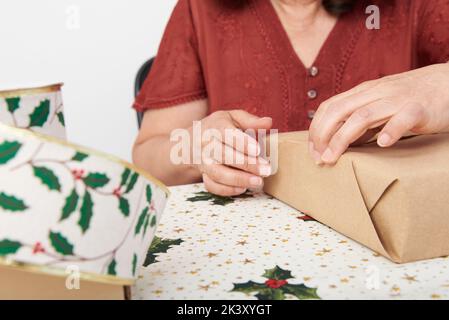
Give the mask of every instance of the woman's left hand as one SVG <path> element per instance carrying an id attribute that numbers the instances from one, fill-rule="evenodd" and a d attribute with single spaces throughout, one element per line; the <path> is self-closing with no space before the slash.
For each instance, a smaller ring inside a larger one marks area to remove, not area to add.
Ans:
<path id="1" fill-rule="evenodd" d="M 434 65 L 364 83 L 348 91 L 333 97 L 321 104 L 310 127 L 309 140 L 310 153 L 317 164 L 334 164 L 351 144 L 365 137 L 374 129 L 381 130 L 377 140 L 378 145 L 382 147 L 390 147 L 409 131 L 417 134 L 427 134 L 445 132 L 449 132 L 449 63 Z"/>

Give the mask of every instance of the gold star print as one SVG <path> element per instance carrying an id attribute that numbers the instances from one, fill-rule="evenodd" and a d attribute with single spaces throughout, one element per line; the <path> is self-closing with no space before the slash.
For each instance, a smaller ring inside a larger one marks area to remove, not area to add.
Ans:
<path id="1" fill-rule="evenodd" d="M 197 242 L 202 243 L 206 243 L 207 241 L 203 239 L 199 239 L 201 240 L 197 240 Z"/>
<path id="2" fill-rule="evenodd" d="M 235 244 L 238 245 L 242 245 L 243 246 L 247 244 L 247 241 L 245 240 L 241 240 L 243 241 L 239 241 Z"/>
<path id="3" fill-rule="evenodd" d="M 254 262 L 255 261 L 246 258 L 243 262 L 245 265 L 248 264 L 253 264 Z"/>
<path id="4" fill-rule="evenodd" d="M 193 270 L 189 272 L 191 275 L 197 275 L 197 274 L 199 270 L 197 269 L 195 270 Z"/>
<path id="5" fill-rule="evenodd" d="M 352 269 L 357 269 L 357 266 L 347 266 Z"/>
<path id="6" fill-rule="evenodd" d="M 311 277 L 303 277 L 304 282 L 305 281 L 307 281 L 311 280 Z"/>
<path id="7" fill-rule="evenodd" d="M 393 295 L 396 296 L 400 294 L 401 289 L 396 285 L 394 285 L 391 289 L 390 291 L 392 296 Z"/>
<path id="8" fill-rule="evenodd" d="M 318 256 L 322 256 L 326 254 L 331 252 L 333 250 L 324 248 L 322 250 L 317 252 L 315 255 Z"/>
<path id="9" fill-rule="evenodd" d="M 345 244 L 348 242 L 346 240 L 342 240 L 338 242 L 341 244 Z"/>
<path id="10" fill-rule="evenodd" d="M 215 253 L 211 253 L 213 252 L 207 254 L 208 259 L 209 258 L 212 258 L 217 256 L 219 254 Z"/>
<path id="11" fill-rule="evenodd" d="M 215 233 L 222 231 L 220 229 L 216 228 L 213 230 L 211 231 Z"/>
<path id="12" fill-rule="evenodd" d="M 154 293 L 154 294 L 158 296 L 162 294 L 163 292 L 163 291 L 159 289 L 152 292 Z"/>
<path id="13" fill-rule="evenodd" d="M 229 260 L 225 261 L 225 264 L 232 264 L 233 263 L 232 260 L 228 259 Z"/>
<path id="14" fill-rule="evenodd" d="M 185 231 L 185 230 L 181 228 L 176 228 L 178 229 L 174 229 L 174 232 L 179 233 Z"/>
<path id="15" fill-rule="evenodd" d="M 256 226 L 254 225 L 247 225 L 248 228 L 256 228 Z"/>
<path id="16" fill-rule="evenodd" d="M 403 278 L 403 279 L 408 281 L 411 282 L 417 282 L 416 277 L 417 276 L 411 276 L 407 274 L 405 274 Z"/>
<path id="17" fill-rule="evenodd" d="M 158 271 L 151 272 L 151 275 L 156 276 L 162 276 L 163 274 L 164 273 L 160 270 L 156 270 Z"/>
<path id="18" fill-rule="evenodd" d="M 329 288 L 334 289 L 338 287 L 335 285 L 329 285 Z"/>
<path id="19" fill-rule="evenodd" d="M 342 283 L 348 283 L 349 281 L 349 279 L 345 278 L 343 278 L 339 281 Z"/>
<path id="20" fill-rule="evenodd" d="M 318 232 L 313 232 L 309 235 L 316 237 L 320 236 L 320 233 Z"/>
<path id="21" fill-rule="evenodd" d="M 212 281 L 211 285 L 216 286 L 218 286 L 220 283 L 217 281 Z"/>
<path id="22" fill-rule="evenodd" d="M 184 289 L 184 287 L 179 287 L 175 289 L 178 291 L 183 291 Z"/>
<path id="23" fill-rule="evenodd" d="M 266 257 L 267 256 L 271 254 L 271 252 L 267 251 L 263 253 Z"/>
<path id="24" fill-rule="evenodd" d="M 200 285 L 199 288 L 201 290 L 208 291 L 210 289 L 210 285 Z"/>
<path id="25" fill-rule="evenodd" d="M 441 297 L 441 295 L 437 294 L 432 294 L 431 297 L 433 299 L 440 299 Z"/>
<path id="26" fill-rule="evenodd" d="M 212 214 L 211 217 L 218 217 L 218 214 Z"/>

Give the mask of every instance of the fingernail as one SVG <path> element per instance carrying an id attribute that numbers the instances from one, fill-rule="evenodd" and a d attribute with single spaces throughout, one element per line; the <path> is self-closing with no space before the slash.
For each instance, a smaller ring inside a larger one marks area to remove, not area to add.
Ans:
<path id="1" fill-rule="evenodd" d="M 269 161 L 261 157 L 259 157 L 258 160 L 259 164 L 264 165 L 269 165 Z"/>
<path id="2" fill-rule="evenodd" d="M 263 166 L 259 166 L 259 174 L 264 177 L 267 177 L 271 175 L 271 166 L 267 165 L 261 165 Z"/>
<path id="3" fill-rule="evenodd" d="M 384 133 L 383 134 L 382 133 L 378 139 L 378 145 L 381 147 L 385 147 L 389 146 L 391 142 L 391 138 L 388 134 Z"/>
<path id="4" fill-rule="evenodd" d="M 234 188 L 235 193 L 240 194 L 242 194 L 246 192 L 248 190 L 244 188 Z"/>
<path id="5" fill-rule="evenodd" d="M 313 159 L 317 165 L 322 164 L 321 157 L 321 155 L 315 150 L 313 142 L 309 142 L 309 151 Z"/>
<path id="6" fill-rule="evenodd" d="M 258 156 L 260 151 L 259 152 L 259 148 L 258 145 L 254 144 L 255 143 L 250 143 L 248 146 L 248 155 L 251 156 L 256 157 Z"/>
<path id="7" fill-rule="evenodd" d="M 328 163 L 333 162 L 334 158 L 334 155 L 331 149 L 329 148 L 327 148 L 321 157 L 321 160 L 326 163 Z"/>
<path id="8" fill-rule="evenodd" d="M 260 187 L 263 183 L 263 179 L 259 177 L 251 177 L 249 181 L 252 186 L 256 187 Z"/>

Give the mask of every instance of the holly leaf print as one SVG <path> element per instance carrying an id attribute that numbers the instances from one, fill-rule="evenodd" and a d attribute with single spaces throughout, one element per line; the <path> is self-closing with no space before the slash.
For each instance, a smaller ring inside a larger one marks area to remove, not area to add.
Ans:
<path id="1" fill-rule="evenodd" d="M 58 233 L 50 231 L 49 237 L 51 245 L 55 250 L 57 252 L 65 256 L 72 255 L 73 255 L 74 251 L 74 246 L 70 243 L 66 237 L 65 237 L 60 233 Z"/>
<path id="2" fill-rule="evenodd" d="M 5 99 L 7 104 L 8 111 L 11 113 L 14 113 L 20 106 L 20 102 L 21 98 L 19 97 L 14 97 L 12 98 L 7 98 Z"/>
<path id="3" fill-rule="evenodd" d="M 320 299 L 320 298 L 317 293 L 317 288 L 310 288 L 302 284 L 296 285 L 288 284 L 283 287 L 283 289 L 284 293 L 293 295 L 299 299 Z"/>
<path id="4" fill-rule="evenodd" d="M 147 185 L 146 188 L 146 198 L 148 203 L 151 203 L 152 197 L 152 189 L 150 185 Z"/>
<path id="5" fill-rule="evenodd" d="M 126 194 L 130 192 L 134 189 L 135 184 L 136 184 L 139 177 L 138 173 L 133 173 L 131 177 L 129 182 L 125 191 L 125 195 Z"/>
<path id="6" fill-rule="evenodd" d="M 35 108 L 31 115 L 29 116 L 30 120 L 29 128 L 30 127 L 43 127 L 43 125 L 47 122 L 50 110 L 50 100 L 46 99 L 41 102 L 39 106 Z"/>
<path id="7" fill-rule="evenodd" d="M 135 276 L 137 268 L 137 266 L 138 258 L 136 254 L 134 252 L 132 263 L 132 270 L 133 276 Z"/>
<path id="8" fill-rule="evenodd" d="M 43 167 L 41 167 L 33 166 L 33 170 L 35 177 L 37 177 L 44 185 L 48 187 L 50 191 L 61 191 L 61 185 L 58 178 L 54 173 L 53 171 L 47 168 Z"/>
<path id="9" fill-rule="evenodd" d="M 109 183 L 110 180 L 107 175 L 106 175 L 102 173 L 91 173 L 84 177 L 83 180 L 86 185 L 86 186 L 90 187 L 94 189 L 100 188 L 104 186 Z"/>
<path id="10" fill-rule="evenodd" d="M 2 192 L 0 194 L 0 207 L 4 209 L 5 210 L 15 212 L 20 212 L 24 211 L 29 208 L 28 207 L 23 200 L 19 199 L 14 196 L 8 195 Z"/>
<path id="11" fill-rule="evenodd" d="M 230 291 L 244 293 L 248 295 L 253 294 L 258 300 L 285 300 L 286 295 L 291 295 L 299 299 L 320 299 L 317 293 L 317 288 L 312 288 L 308 287 L 303 284 L 290 284 L 287 280 L 294 278 L 289 270 L 285 270 L 276 265 L 274 268 L 265 270 L 264 276 L 267 280 L 263 283 L 258 283 L 253 281 L 249 281 L 245 283 L 238 284 L 234 284 L 234 288 Z"/>
<path id="12" fill-rule="evenodd" d="M 155 236 L 151 245 L 147 253 L 145 261 L 143 265 L 146 267 L 150 265 L 158 262 L 156 258 L 158 254 L 165 253 L 174 246 L 180 245 L 183 241 L 182 239 L 163 239 L 156 236 Z"/>
<path id="13" fill-rule="evenodd" d="M 147 216 L 148 216 L 149 209 L 147 206 L 141 213 L 138 219 L 135 229 L 135 235 L 141 234 L 140 233 L 145 222 Z"/>
<path id="14" fill-rule="evenodd" d="M 122 213 L 125 217 L 128 217 L 130 213 L 130 207 L 129 202 L 126 198 L 120 197 L 119 200 L 119 208 Z"/>
<path id="15" fill-rule="evenodd" d="M 153 215 L 151 221 L 150 226 L 152 227 L 156 226 L 157 223 L 157 219 L 156 215 Z"/>
<path id="16" fill-rule="evenodd" d="M 65 127 L 65 122 L 64 113 L 62 112 L 58 112 L 57 115 L 58 120 L 63 127 Z"/>
<path id="17" fill-rule="evenodd" d="M 72 158 L 71 160 L 74 161 L 81 162 L 87 158 L 88 158 L 88 155 L 84 153 L 80 152 L 76 152 L 76 153 Z"/>
<path id="18" fill-rule="evenodd" d="M 79 199 L 79 195 L 77 194 L 76 189 L 73 189 L 70 195 L 66 198 L 64 207 L 63 207 L 60 221 L 63 221 L 67 219 L 71 216 L 71 214 L 75 212 L 78 204 Z"/>
<path id="19" fill-rule="evenodd" d="M 146 217 L 144 225 L 144 228 L 142 237 L 145 237 L 149 224 L 150 220 L 150 215 L 149 213 Z"/>
<path id="20" fill-rule="evenodd" d="M 131 170 L 127 168 L 126 168 L 123 173 L 122 173 L 120 186 L 124 186 L 126 184 L 131 173 Z"/>
<path id="21" fill-rule="evenodd" d="M 91 195 L 87 190 L 84 195 L 82 205 L 80 211 L 81 215 L 78 224 L 81 228 L 82 232 L 84 233 L 89 229 L 91 220 L 93 215 L 93 203 Z"/>
<path id="22" fill-rule="evenodd" d="M 115 259 L 113 259 L 108 266 L 108 271 L 107 271 L 109 275 L 117 275 L 116 269 L 117 263 Z"/>
<path id="23" fill-rule="evenodd" d="M 253 197 L 253 195 L 249 193 L 246 193 L 238 196 L 232 197 L 227 197 L 215 195 L 208 192 L 196 192 L 194 197 L 187 198 L 187 201 L 193 202 L 208 201 L 209 201 L 214 205 L 226 206 L 227 205 L 235 202 L 235 199 L 242 199 L 246 198 Z"/>
<path id="24" fill-rule="evenodd" d="M 263 276 L 264 277 L 268 279 L 282 280 L 286 280 L 294 278 L 293 277 L 290 271 L 286 270 L 283 269 L 277 266 L 275 268 L 266 270 Z"/>
<path id="25" fill-rule="evenodd" d="M 15 254 L 22 246 L 22 244 L 20 242 L 8 240 L 9 239 L 5 239 L 0 241 L 0 257 L 5 256 L 12 254 Z"/>
<path id="26" fill-rule="evenodd" d="M 22 144 L 16 141 L 6 141 L 0 144 L 0 165 L 2 165 L 7 163 L 15 157 L 22 146 Z"/>

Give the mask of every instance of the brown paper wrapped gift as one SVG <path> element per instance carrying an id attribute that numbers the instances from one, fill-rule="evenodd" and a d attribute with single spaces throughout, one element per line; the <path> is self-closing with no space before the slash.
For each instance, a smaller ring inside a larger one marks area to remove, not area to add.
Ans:
<path id="1" fill-rule="evenodd" d="M 398 142 L 396 146 L 385 149 L 379 148 L 374 142 L 363 146 L 349 149 L 335 166 L 317 166 L 308 154 L 308 132 L 296 132 L 278 135 L 279 145 L 278 172 L 266 181 L 265 189 L 267 193 L 379 253 L 397 263 L 402 263 L 449 255 L 449 134 L 408 137 Z"/>

